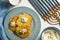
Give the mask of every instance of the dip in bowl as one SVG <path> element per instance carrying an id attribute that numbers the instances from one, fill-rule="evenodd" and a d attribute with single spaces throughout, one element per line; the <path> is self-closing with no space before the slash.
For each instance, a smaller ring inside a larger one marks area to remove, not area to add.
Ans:
<path id="1" fill-rule="evenodd" d="M 60 30 L 57 28 L 53 27 L 49 27 L 45 29 L 44 29 L 42 33 L 41 34 L 40 40 L 60 40 Z"/>

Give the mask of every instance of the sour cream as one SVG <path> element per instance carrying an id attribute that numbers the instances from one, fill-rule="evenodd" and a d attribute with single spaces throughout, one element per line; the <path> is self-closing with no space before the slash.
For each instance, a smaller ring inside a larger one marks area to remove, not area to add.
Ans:
<path id="1" fill-rule="evenodd" d="M 11 21 L 10 26 L 16 26 L 15 20 L 14 22 L 12 22 Z"/>
<path id="2" fill-rule="evenodd" d="M 24 22 L 24 23 L 28 21 L 28 18 L 24 17 L 22 17 L 22 22 Z"/>
<path id="3" fill-rule="evenodd" d="M 47 30 L 42 33 L 42 40 L 59 40 L 59 34 L 56 30 L 50 29 Z"/>
<path id="4" fill-rule="evenodd" d="M 19 31 L 22 33 L 23 34 L 27 32 L 27 29 L 23 29 Z"/>

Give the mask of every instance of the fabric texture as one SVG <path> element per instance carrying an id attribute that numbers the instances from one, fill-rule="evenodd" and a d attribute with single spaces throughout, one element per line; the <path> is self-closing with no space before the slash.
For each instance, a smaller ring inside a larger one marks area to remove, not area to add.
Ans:
<path id="1" fill-rule="evenodd" d="M 9 6 L 6 2 L 5 4 L 2 0 L 0 0 L 0 40 L 8 40 L 8 37 L 7 39 L 6 35 L 4 31 L 4 28 L 2 23 L 3 21 L 4 16 L 5 18 L 5 14 L 6 16 L 9 10 Z"/>

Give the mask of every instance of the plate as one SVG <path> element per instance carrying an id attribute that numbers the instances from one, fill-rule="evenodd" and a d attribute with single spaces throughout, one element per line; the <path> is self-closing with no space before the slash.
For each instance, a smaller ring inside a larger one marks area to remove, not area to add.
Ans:
<path id="1" fill-rule="evenodd" d="M 37 12 L 35 12 L 31 9 L 27 7 L 19 7 L 15 8 L 9 11 L 5 18 L 4 19 L 3 26 L 4 24 L 4 29 L 6 34 L 10 40 L 35 40 L 38 35 L 40 31 L 41 26 L 40 17 L 39 17 Z M 22 12 L 26 12 L 32 16 L 33 18 L 33 19 L 32 23 L 30 27 L 31 31 L 30 35 L 26 38 L 22 39 L 18 37 L 15 35 L 14 34 L 10 29 L 9 30 L 8 24 L 10 20 L 13 16 L 22 14 Z"/>

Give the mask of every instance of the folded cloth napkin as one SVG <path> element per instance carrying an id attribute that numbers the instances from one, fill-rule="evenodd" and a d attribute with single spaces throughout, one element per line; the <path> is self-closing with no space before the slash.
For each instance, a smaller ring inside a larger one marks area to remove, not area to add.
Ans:
<path id="1" fill-rule="evenodd" d="M 9 12 L 8 5 L 4 3 L 0 0 L 0 40 L 8 40 L 8 38 L 6 36 L 4 29 L 2 22 L 3 22 L 3 18 L 5 17 L 6 14 L 7 16 L 8 10 Z"/>
<path id="2" fill-rule="evenodd" d="M 6 9 L 2 9 L 4 10 L 0 10 L 0 38 L 3 40 L 7 40 L 7 38 L 4 31 L 3 24 L 2 24 L 4 16 L 6 15 L 8 10 Z"/>
<path id="3" fill-rule="evenodd" d="M 3 25 L 0 24 L 0 39 L 3 40 L 9 40 L 6 36 L 5 32 L 4 31 Z"/>

